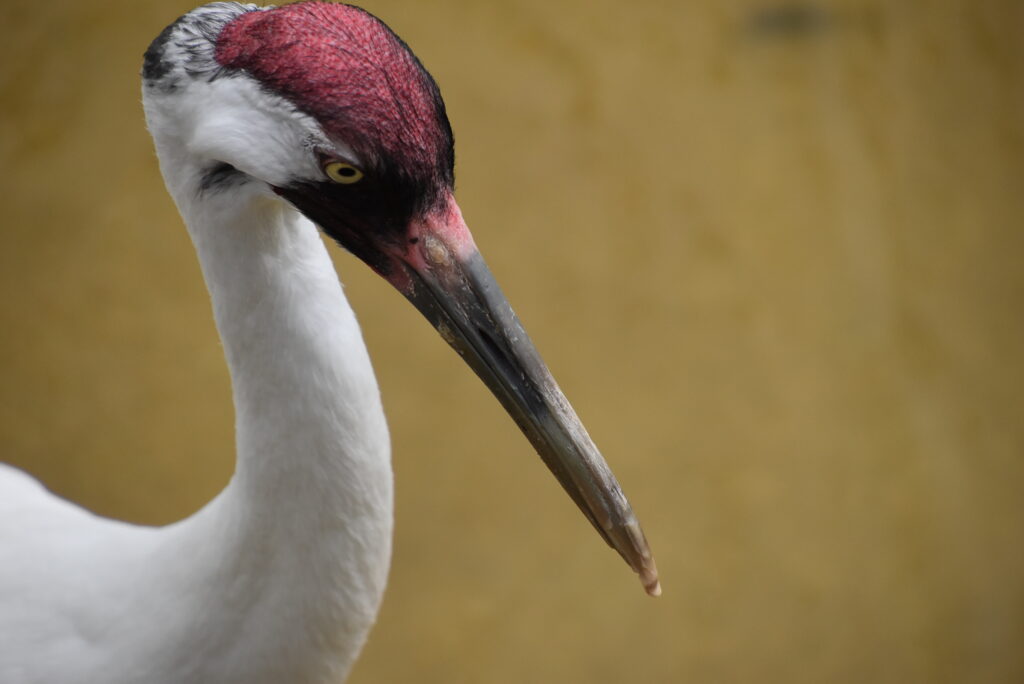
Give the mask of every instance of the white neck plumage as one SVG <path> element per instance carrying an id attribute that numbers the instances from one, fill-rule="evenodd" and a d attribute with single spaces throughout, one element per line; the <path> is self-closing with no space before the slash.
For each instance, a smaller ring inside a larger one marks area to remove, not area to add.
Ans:
<path id="1" fill-rule="evenodd" d="M 197 193 L 195 183 L 176 183 L 172 173 L 196 178 L 192 171 L 164 164 L 164 171 L 197 249 L 231 374 L 236 414 L 237 470 L 227 489 L 203 511 L 174 527 L 166 548 L 183 554 L 184 586 L 204 586 L 202 601 L 223 602 L 222 611 L 203 605 L 205 615 L 217 615 L 225 622 L 210 625 L 203 644 L 220 641 L 219 648 L 245 647 L 237 656 L 216 659 L 223 667 L 251 673 L 239 682 L 340 680 L 353 662 L 375 618 L 384 589 L 391 551 L 392 485 L 388 437 L 377 385 L 357 324 L 317 230 L 310 222 L 254 182 Z M 222 548 L 191 548 L 192 540 L 218 539 Z M 295 678 L 308 667 L 319 668 L 306 679 Z"/>
<path id="2" fill-rule="evenodd" d="M 274 194 L 268 184 L 318 172 L 303 143 L 316 131 L 310 120 L 241 76 L 208 81 L 184 79 L 179 89 L 144 88 L 144 104 L 166 184 L 186 223 L 199 257 L 231 375 L 236 416 L 237 469 L 228 487 L 199 513 L 161 532 L 157 556 L 171 566 L 160 578 L 163 590 L 183 592 L 172 600 L 196 602 L 175 608 L 170 617 L 183 621 L 203 615 L 204 624 L 164 626 L 160 633 L 180 635 L 185 642 L 157 650 L 167 656 L 167 681 L 282 682 L 340 682 L 354 661 L 378 612 L 390 561 L 393 514 L 393 493 L 389 440 L 375 377 L 356 321 L 316 227 Z M 180 671 L 190 663 L 219 671 Z M 181 651 L 197 650 L 196 658 L 182 660 Z"/>

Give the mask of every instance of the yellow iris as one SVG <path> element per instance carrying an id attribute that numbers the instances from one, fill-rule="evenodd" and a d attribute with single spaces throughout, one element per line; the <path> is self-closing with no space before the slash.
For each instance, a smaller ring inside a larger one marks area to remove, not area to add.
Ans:
<path id="1" fill-rule="evenodd" d="M 357 182 L 362 179 L 364 175 L 362 171 L 353 165 L 335 160 L 324 165 L 323 169 L 326 175 L 334 182 L 342 184 L 352 184 Z"/>

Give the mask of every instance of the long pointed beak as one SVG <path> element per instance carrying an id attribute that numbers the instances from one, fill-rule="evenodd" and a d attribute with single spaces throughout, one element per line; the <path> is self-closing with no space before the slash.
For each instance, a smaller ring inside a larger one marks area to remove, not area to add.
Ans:
<path id="1" fill-rule="evenodd" d="M 556 478 L 608 544 L 617 550 L 639 577 L 647 593 L 656 597 L 661 591 L 655 563 L 644 534 L 618 482 L 549 371 L 476 248 L 453 199 L 444 215 L 432 217 L 411 226 L 407 251 L 393 262 L 397 267 L 386 277 L 411 301 L 486 384 L 517 423 Z"/>

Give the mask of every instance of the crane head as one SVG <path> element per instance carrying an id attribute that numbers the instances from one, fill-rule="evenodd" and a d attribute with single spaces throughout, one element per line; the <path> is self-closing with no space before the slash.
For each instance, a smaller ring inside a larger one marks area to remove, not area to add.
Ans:
<path id="1" fill-rule="evenodd" d="M 283 199 L 396 287 L 425 316 L 483 380 L 521 428 L 557 479 L 604 539 L 627 561 L 652 596 L 661 592 L 654 561 L 642 531 L 614 476 L 546 367 L 477 250 L 454 196 L 454 149 L 452 132 L 437 84 L 404 42 L 377 18 L 353 6 L 321 2 L 302 2 L 273 9 L 225 2 L 204 6 L 180 18 L 157 38 L 146 53 L 143 74 L 147 119 L 157 144 L 166 180 L 180 206 L 204 197 L 236 193 L 239 197 L 261 195 Z"/>

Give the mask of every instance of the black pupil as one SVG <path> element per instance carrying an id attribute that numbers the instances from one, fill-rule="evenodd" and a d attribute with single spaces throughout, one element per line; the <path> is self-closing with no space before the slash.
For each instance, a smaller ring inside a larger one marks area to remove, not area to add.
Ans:
<path id="1" fill-rule="evenodd" d="M 349 166 L 342 166 L 337 169 L 337 173 L 342 176 L 347 177 L 351 177 L 356 175 L 356 172 L 354 168 Z"/>

